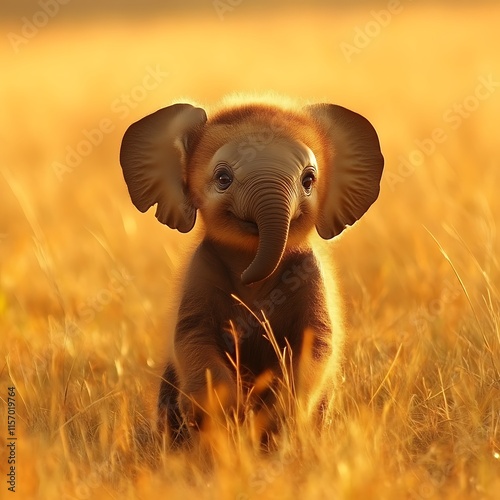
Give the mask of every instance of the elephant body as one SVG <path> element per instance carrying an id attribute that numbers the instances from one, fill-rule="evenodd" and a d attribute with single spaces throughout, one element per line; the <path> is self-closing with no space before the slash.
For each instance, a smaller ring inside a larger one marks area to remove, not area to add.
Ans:
<path id="1" fill-rule="evenodd" d="M 317 258 L 311 248 L 286 251 L 272 276 L 250 288 L 242 285 L 240 275 L 254 256 L 239 252 L 236 256 L 213 241 L 205 240 L 196 250 L 189 267 L 178 314 L 174 342 L 175 358 L 170 361 L 163 375 L 160 390 L 159 407 L 163 420 L 168 420 L 172 436 L 182 439 L 184 417 L 188 415 L 197 428 L 203 427 L 203 412 L 192 406 L 189 398 L 183 398 L 175 388 L 179 387 L 199 401 L 204 401 L 206 390 L 206 368 L 211 370 L 214 386 L 225 384 L 228 402 L 234 403 L 236 387 L 235 370 L 227 355 L 234 360 L 236 352 L 235 338 L 229 331 L 230 320 L 235 329 L 243 386 L 248 390 L 253 387 L 257 379 L 265 374 L 271 381 L 281 375 L 278 357 L 259 318 L 268 320 L 280 350 L 289 349 L 293 352 L 293 373 L 298 375 L 305 331 L 310 331 L 312 336 L 307 356 L 317 368 L 333 361 L 338 364 L 344 336 L 342 316 L 338 313 L 335 326 L 331 323 L 322 276 Z M 263 396 L 254 397 L 257 406 L 263 401 L 269 406 L 273 398 L 269 391 L 264 391 Z"/>
<path id="2" fill-rule="evenodd" d="M 257 407 L 272 414 L 276 382 L 282 374 L 278 352 L 291 351 L 294 387 L 300 397 L 319 403 L 326 378 L 333 384 L 337 375 L 343 338 L 342 318 L 333 316 L 325 282 L 334 278 L 325 274 L 311 243 L 314 228 L 323 239 L 331 239 L 359 219 L 378 196 L 383 160 L 375 130 L 365 118 L 340 106 L 323 104 L 288 110 L 274 104 L 246 104 L 221 110 L 208 119 L 204 110 L 187 104 L 175 104 L 152 114 L 129 127 L 123 139 L 120 160 L 132 200 L 139 210 L 144 211 L 157 203 L 157 220 L 183 232 L 191 230 L 199 211 L 204 223 L 204 236 L 192 258 L 184 280 L 173 342 L 174 350 L 163 375 L 159 398 L 159 426 L 168 430 L 172 439 L 183 439 L 190 432 L 202 431 L 215 410 L 207 405 L 215 399 L 223 411 L 238 411 L 238 379 Z M 273 347 L 263 320 L 267 322 L 278 344 Z M 262 378 L 269 381 L 262 390 Z"/>

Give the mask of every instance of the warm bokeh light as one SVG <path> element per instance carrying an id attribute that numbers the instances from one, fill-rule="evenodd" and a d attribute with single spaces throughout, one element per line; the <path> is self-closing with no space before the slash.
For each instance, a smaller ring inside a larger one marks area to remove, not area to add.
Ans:
<path id="1" fill-rule="evenodd" d="M 267 3 L 250 1 L 164 2 L 105 2 L 97 9 L 76 1 L 44 0 L 7 6 L 0 19 L 0 333 L 0 492 L 7 492 L 8 448 L 4 446 L 7 433 L 8 387 L 16 387 L 17 487 L 22 498 L 155 498 L 159 490 L 170 498 L 296 498 L 299 490 L 302 498 L 471 498 L 496 494 L 500 488 L 500 303 L 499 282 L 500 156 L 498 130 L 500 111 L 500 8 L 495 2 L 316 2 Z M 386 163 L 380 198 L 366 216 L 333 245 L 349 328 L 338 414 L 329 432 L 317 437 L 301 427 L 281 440 L 276 453 L 261 457 L 243 442 L 236 457 L 234 448 L 221 446 L 210 474 L 188 453 L 159 452 L 150 438 L 157 389 L 166 347 L 165 332 L 175 309 L 175 272 L 197 237 L 196 231 L 184 236 L 157 223 L 152 211 L 140 215 L 130 201 L 118 160 L 121 137 L 132 121 L 173 102 L 190 100 L 209 108 L 229 93 L 269 91 L 306 101 L 339 103 L 368 117 L 378 131 Z"/>

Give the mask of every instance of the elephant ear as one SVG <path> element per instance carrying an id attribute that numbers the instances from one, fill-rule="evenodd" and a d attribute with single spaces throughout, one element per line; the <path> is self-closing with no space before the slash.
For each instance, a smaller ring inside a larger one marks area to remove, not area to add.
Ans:
<path id="1" fill-rule="evenodd" d="M 330 104 L 317 104 L 306 107 L 306 111 L 310 113 L 326 134 L 329 163 L 325 173 L 326 181 L 321 182 L 320 194 L 321 206 L 316 228 L 322 238 L 329 239 L 341 233 L 347 225 L 351 225 L 362 216 L 378 197 L 384 161 L 376 131 L 366 118 L 341 106 Z"/>
<path id="2" fill-rule="evenodd" d="M 196 210 L 190 199 L 184 179 L 187 155 L 189 146 L 189 138 L 193 131 L 203 126 L 207 119 L 205 111 L 188 104 L 174 104 L 145 117 L 131 125 L 124 134 L 120 152 L 120 162 L 132 201 L 139 211 L 145 212 L 153 205 L 157 203 L 156 218 L 162 223 L 181 232 L 189 232 L 195 224 Z"/>

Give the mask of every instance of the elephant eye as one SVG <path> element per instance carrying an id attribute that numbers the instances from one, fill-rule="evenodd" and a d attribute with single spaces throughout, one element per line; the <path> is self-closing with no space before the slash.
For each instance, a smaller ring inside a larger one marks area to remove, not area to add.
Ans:
<path id="1" fill-rule="evenodd" d="M 222 169 L 215 172 L 215 178 L 217 185 L 217 187 L 221 190 L 226 190 L 231 184 L 233 180 L 232 176 L 226 169 Z"/>
<path id="2" fill-rule="evenodd" d="M 315 180 L 315 176 L 313 172 L 311 171 L 307 171 L 303 177 L 302 180 L 302 185 L 306 194 L 310 194 Z"/>

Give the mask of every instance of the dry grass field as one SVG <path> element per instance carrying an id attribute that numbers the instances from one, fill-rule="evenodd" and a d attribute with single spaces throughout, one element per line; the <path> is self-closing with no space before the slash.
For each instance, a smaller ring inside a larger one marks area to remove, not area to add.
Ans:
<path id="1" fill-rule="evenodd" d="M 0 498 L 87 499 L 113 498 L 224 499 L 359 499 L 498 498 L 500 488 L 500 150 L 499 142 L 500 92 L 500 8 L 496 5 L 445 8 L 431 3 L 401 1 L 330 10 L 252 9 L 248 0 L 219 15 L 209 1 L 202 11 L 135 17 L 70 18 L 61 11 L 40 28 L 24 28 L 20 17 L 1 20 L 0 146 Z M 121 138 L 130 122 L 184 97 L 208 106 L 232 91 L 271 91 L 313 101 L 330 101 L 367 115 L 379 133 L 386 164 L 380 198 L 363 219 L 331 245 L 346 306 L 348 337 L 335 415 L 326 427 L 316 430 L 298 417 L 290 418 L 272 453 L 255 452 L 246 426 L 219 435 L 209 463 L 200 450 L 168 451 L 154 438 L 155 402 L 166 347 L 165 332 L 172 317 L 174 275 L 197 234 L 181 235 L 156 222 L 153 213 L 139 214 L 130 202 L 117 157 Z M 43 24 L 39 4 L 32 4 L 25 17 Z M 8 492 L 11 478 L 17 493 Z M 15 429 L 7 424 L 15 415 Z"/>

